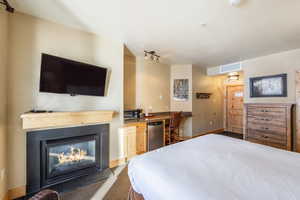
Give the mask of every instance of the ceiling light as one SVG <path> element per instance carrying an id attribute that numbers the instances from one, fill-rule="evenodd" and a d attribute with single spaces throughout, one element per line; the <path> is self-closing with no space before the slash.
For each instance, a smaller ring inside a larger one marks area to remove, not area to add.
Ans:
<path id="1" fill-rule="evenodd" d="M 233 6 L 238 6 L 241 2 L 243 0 L 230 0 L 230 4 Z"/>
<path id="2" fill-rule="evenodd" d="M 160 57 L 160 56 L 155 53 L 157 52 L 153 51 L 144 51 L 144 57 L 146 60 L 150 58 L 151 60 L 157 62 L 158 64 Z"/>
<path id="3" fill-rule="evenodd" d="M 228 80 L 229 82 L 238 81 L 239 80 L 239 76 L 241 76 L 237 73 L 239 72 L 232 72 L 228 74 Z"/>

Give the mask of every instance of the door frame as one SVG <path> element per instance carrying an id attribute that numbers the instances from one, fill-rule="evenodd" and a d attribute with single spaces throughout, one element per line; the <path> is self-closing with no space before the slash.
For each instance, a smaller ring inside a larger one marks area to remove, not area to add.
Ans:
<path id="1" fill-rule="evenodd" d="M 227 118 L 228 114 L 228 87 L 241 86 L 243 86 L 244 91 L 243 92 L 243 102 L 244 104 L 245 94 L 245 85 L 242 83 L 228 83 L 224 84 L 224 112 L 223 117 L 224 121 L 223 119 L 224 124 L 223 124 L 225 132 L 226 131 L 228 131 L 228 116 Z M 244 134 L 244 124 L 245 126 L 244 121 L 244 113 L 243 116 L 243 136 Z"/>
<path id="2" fill-rule="evenodd" d="M 299 83 L 298 78 L 300 78 L 300 70 L 296 70 L 295 77 L 295 87 L 296 99 L 296 103 L 295 108 L 296 110 L 293 122 L 295 125 L 293 133 L 294 135 L 292 139 L 296 142 L 294 142 L 294 147 L 292 148 L 295 148 L 296 152 L 300 153 L 300 123 L 299 125 L 300 117 L 300 109 L 299 111 L 300 105 L 300 98 L 299 94 L 300 90 L 300 81 Z"/>

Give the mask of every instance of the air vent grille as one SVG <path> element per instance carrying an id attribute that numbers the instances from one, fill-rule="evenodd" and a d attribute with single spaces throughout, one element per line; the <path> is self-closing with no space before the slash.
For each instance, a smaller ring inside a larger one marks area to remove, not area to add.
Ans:
<path id="1" fill-rule="evenodd" d="M 237 63 L 234 63 L 226 65 L 221 65 L 220 68 L 220 73 L 227 73 L 235 71 L 239 71 L 243 69 L 242 68 L 241 62 Z"/>

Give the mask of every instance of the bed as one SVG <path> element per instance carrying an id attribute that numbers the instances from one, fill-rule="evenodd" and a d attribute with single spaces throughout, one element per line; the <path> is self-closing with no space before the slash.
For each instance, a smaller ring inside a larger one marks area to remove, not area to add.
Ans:
<path id="1" fill-rule="evenodd" d="M 300 199 L 300 154 L 253 143 L 224 136 L 212 134 L 200 137 L 165 147 L 136 157 L 131 160 L 128 167 L 128 173 L 132 187 L 131 195 L 137 199 L 154 200 L 239 200 L 267 200 L 293 200 Z"/>

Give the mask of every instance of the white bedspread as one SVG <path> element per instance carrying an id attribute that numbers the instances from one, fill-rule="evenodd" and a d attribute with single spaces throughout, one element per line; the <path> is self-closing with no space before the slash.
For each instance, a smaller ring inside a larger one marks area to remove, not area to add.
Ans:
<path id="1" fill-rule="evenodd" d="M 240 140 L 218 135 L 209 135 L 200 137 L 153 151 L 134 158 L 129 163 L 128 173 L 133 187 L 135 191 L 143 195 L 146 200 L 255 200 L 300 200 L 300 154 L 281 150 Z"/>

